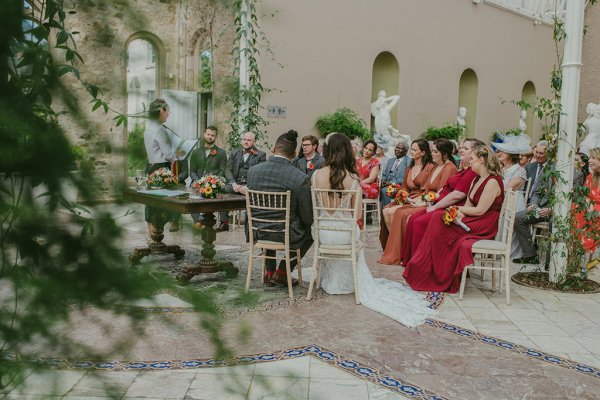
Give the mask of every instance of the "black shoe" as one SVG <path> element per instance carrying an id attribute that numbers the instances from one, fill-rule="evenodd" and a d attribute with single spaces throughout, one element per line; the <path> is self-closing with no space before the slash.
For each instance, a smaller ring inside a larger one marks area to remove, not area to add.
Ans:
<path id="1" fill-rule="evenodd" d="M 222 223 L 214 230 L 217 232 L 222 232 L 229 231 L 229 224 L 227 223 Z"/>

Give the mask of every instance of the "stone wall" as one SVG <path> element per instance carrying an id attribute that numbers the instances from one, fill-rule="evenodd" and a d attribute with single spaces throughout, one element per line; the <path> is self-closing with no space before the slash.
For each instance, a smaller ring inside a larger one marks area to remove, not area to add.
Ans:
<path id="1" fill-rule="evenodd" d="M 158 48 L 158 67 L 157 96 L 162 89 L 197 91 L 197 52 L 211 47 L 213 55 L 213 99 L 215 106 L 214 118 L 222 133 L 226 131 L 225 122 L 230 112 L 224 100 L 233 70 L 230 53 L 235 31 L 230 11 L 223 1 L 213 0 L 184 1 L 180 0 L 83 0 L 74 2 L 75 13 L 67 18 L 68 30 L 80 32 L 76 36 L 77 48 L 86 63 L 79 65 L 82 79 L 98 86 L 104 92 L 100 97 L 108 100 L 111 108 L 118 112 L 125 112 L 127 107 L 125 58 L 128 42 L 140 38 L 151 41 Z M 113 199 L 119 186 L 126 178 L 126 156 L 123 151 L 127 142 L 126 129 L 115 125 L 113 110 L 106 114 L 100 110 L 91 113 L 90 95 L 72 77 L 66 77 L 64 83 L 69 89 L 68 95 L 57 101 L 57 108 L 69 104 L 78 104 L 82 109 L 81 113 L 71 112 L 61 120 L 72 140 L 88 150 L 93 159 L 97 174 L 101 179 L 102 200 Z"/>

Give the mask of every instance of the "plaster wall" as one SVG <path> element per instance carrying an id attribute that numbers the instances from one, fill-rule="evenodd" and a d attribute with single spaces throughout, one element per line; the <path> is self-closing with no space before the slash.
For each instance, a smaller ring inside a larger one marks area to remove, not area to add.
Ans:
<path id="1" fill-rule="evenodd" d="M 269 119 L 272 123 L 268 128 L 271 139 L 293 127 L 303 134 L 313 131 L 317 117 L 341 107 L 350 107 L 370 123 L 369 106 L 376 88 L 371 87 L 373 62 L 379 53 L 387 50 L 395 56 L 399 64 L 399 90 L 400 100 L 396 109 L 399 131 L 415 138 L 430 126 L 438 126 L 455 120 L 458 105 L 459 79 L 465 69 L 472 68 L 479 78 L 476 137 L 487 141 L 494 130 L 518 127 L 519 111 L 513 104 L 502 104 L 502 100 L 520 100 L 523 86 L 528 80 L 534 83 L 539 95 L 548 95 L 550 73 L 555 59 L 551 26 L 535 25 L 532 20 L 485 3 L 476 5 L 469 0 L 379 0 L 370 2 L 341 0 L 316 1 L 262 0 L 260 10 L 261 24 L 275 54 L 275 61 L 264 55 L 260 61 L 264 87 L 276 89 L 264 96 L 262 104 L 287 106 L 287 118 Z M 536 128 L 534 139 L 540 134 Z"/>
<path id="2" fill-rule="evenodd" d="M 580 92 L 580 98 L 578 116 L 579 122 L 583 122 L 586 118 L 586 105 L 589 103 L 600 103 L 600 8 L 600 4 L 587 7 L 585 17 L 585 24 L 587 27 L 587 32 L 583 40 L 581 77 Z"/>

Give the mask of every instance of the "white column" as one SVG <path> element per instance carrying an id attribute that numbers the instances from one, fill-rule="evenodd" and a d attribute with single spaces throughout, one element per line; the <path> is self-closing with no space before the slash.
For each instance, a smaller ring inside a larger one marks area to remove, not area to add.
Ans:
<path id="1" fill-rule="evenodd" d="M 574 154 L 576 150 L 576 136 L 579 94 L 582 46 L 584 22 L 585 0 L 569 0 L 566 5 L 565 22 L 566 37 L 564 43 L 562 71 L 563 77 L 561 95 L 561 104 L 562 114 L 560 119 L 556 170 L 566 182 L 556 182 L 555 188 L 555 194 L 559 200 L 553 210 L 554 214 L 564 220 L 568 215 L 570 208 L 570 202 L 566 201 L 565 195 L 572 191 L 573 177 Z M 556 243 L 551 253 L 552 257 L 550 265 L 550 279 L 555 282 L 558 277 L 564 273 L 566 265 L 566 252 L 565 243 Z"/>
<path id="2" fill-rule="evenodd" d="M 247 0 L 241 0 L 240 21 L 240 55 L 239 81 L 240 97 L 243 90 L 247 90 L 249 85 L 249 62 L 248 47 L 249 33 L 247 28 L 249 20 L 249 12 L 247 2 Z M 240 99 L 240 106 L 238 119 L 240 132 L 240 135 L 248 129 L 243 122 L 243 118 L 248 114 L 248 103 L 245 99 Z"/>

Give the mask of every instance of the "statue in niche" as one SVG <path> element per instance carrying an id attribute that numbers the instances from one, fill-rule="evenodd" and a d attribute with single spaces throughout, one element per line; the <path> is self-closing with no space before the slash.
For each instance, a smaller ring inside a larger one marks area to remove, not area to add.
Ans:
<path id="1" fill-rule="evenodd" d="M 527 114 L 526 110 L 522 109 L 520 112 L 519 126 L 518 124 L 518 126 L 521 133 L 522 134 L 524 134 L 526 130 L 527 127 L 525 121 Z"/>
<path id="2" fill-rule="evenodd" d="M 589 103 L 586 108 L 586 112 L 588 113 L 588 117 L 586 119 L 583 124 L 587 133 L 587 135 L 580 145 L 580 152 L 581 152 L 589 156 L 591 150 L 595 148 L 600 147 L 600 104 Z"/>
<path id="3" fill-rule="evenodd" d="M 374 118 L 375 126 L 375 130 L 374 139 L 378 145 L 385 149 L 386 149 L 386 155 L 391 158 L 395 157 L 394 154 L 394 150 L 397 144 L 401 141 L 406 141 L 410 142 L 410 136 L 400 134 L 400 132 L 391 125 L 391 111 L 399 100 L 399 95 L 388 96 L 384 90 L 379 90 L 377 99 L 371 104 L 371 112 Z"/>
<path id="4" fill-rule="evenodd" d="M 466 123 L 465 119 L 467 114 L 467 109 L 464 107 L 460 107 L 459 106 L 456 120 L 456 124 L 463 129 L 463 132 L 466 128 Z"/>

